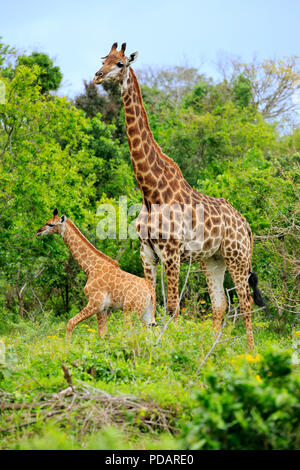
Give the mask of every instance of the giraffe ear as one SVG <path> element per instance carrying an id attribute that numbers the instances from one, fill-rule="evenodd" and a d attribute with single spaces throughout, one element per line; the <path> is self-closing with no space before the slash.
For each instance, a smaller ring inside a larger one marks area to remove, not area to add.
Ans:
<path id="1" fill-rule="evenodd" d="M 53 216 L 54 216 L 58 215 L 58 210 L 56 207 L 53 212 Z"/>
<path id="2" fill-rule="evenodd" d="M 65 215 L 62 215 L 60 219 L 60 223 L 64 223 L 65 221 L 65 217 L 66 219 Z"/>
<path id="3" fill-rule="evenodd" d="M 128 62 L 130 65 L 136 61 L 138 54 L 137 50 L 136 52 L 130 54 L 129 59 L 128 57 Z"/>

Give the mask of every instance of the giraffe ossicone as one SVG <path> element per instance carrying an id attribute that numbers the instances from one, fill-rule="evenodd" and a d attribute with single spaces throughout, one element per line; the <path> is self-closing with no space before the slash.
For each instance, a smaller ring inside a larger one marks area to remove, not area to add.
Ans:
<path id="1" fill-rule="evenodd" d="M 58 209 L 54 209 L 52 218 L 37 231 L 36 235 L 41 236 L 49 234 L 57 234 L 61 235 L 66 245 L 77 262 L 87 275 L 88 279 L 84 289 L 84 293 L 88 299 L 88 303 L 82 311 L 68 321 L 67 328 L 67 338 L 70 339 L 74 328 L 77 324 L 95 314 L 97 318 L 99 336 L 102 337 L 107 331 L 107 312 L 109 308 L 123 308 L 125 323 L 130 324 L 130 314 L 136 312 L 145 323 L 152 326 L 156 325 L 155 319 L 156 295 L 151 283 L 147 280 L 121 270 L 117 262 L 95 248 L 78 229 L 72 221 L 65 216 L 58 217 Z"/>
<path id="2" fill-rule="evenodd" d="M 168 292 L 168 309 L 171 314 L 176 311 L 178 300 L 178 282 L 181 262 L 188 262 L 191 254 L 193 262 L 199 262 L 205 274 L 212 305 L 214 327 L 219 331 L 227 306 L 227 302 L 223 286 L 225 270 L 228 269 L 237 291 L 241 311 L 245 321 L 248 343 L 251 349 L 254 345 L 251 321 L 251 311 L 253 300 L 250 294 L 248 279 L 252 272 L 251 263 L 253 240 L 251 229 L 244 216 L 237 211 L 229 202 L 222 198 L 214 198 L 200 193 L 189 185 L 177 164 L 163 152 L 153 137 L 149 124 L 137 78 L 131 66 L 137 53 L 125 57 L 125 45 L 118 51 L 116 42 L 109 53 L 104 59 L 102 67 L 95 75 L 94 82 L 99 84 L 112 80 L 120 84 L 125 113 L 126 127 L 131 159 L 136 178 L 143 197 L 143 206 L 138 218 L 137 227 L 141 245 L 141 256 L 145 275 L 151 282 L 154 288 L 156 284 L 156 269 L 159 257 L 163 262 L 167 278 Z M 203 218 L 194 229 L 203 234 L 202 240 L 196 237 L 187 243 L 184 237 L 176 236 L 182 228 L 175 213 L 173 220 L 173 233 L 168 239 L 163 238 L 161 228 L 154 224 L 149 216 L 150 208 L 156 204 L 179 205 L 183 207 L 187 205 L 191 206 L 190 219 L 194 224 L 196 220 L 196 206 L 203 205 Z M 257 284 L 250 284 L 256 293 L 254 300 L 259 299 Z M 152 230 L 158 237 L 151 237 Z"/>

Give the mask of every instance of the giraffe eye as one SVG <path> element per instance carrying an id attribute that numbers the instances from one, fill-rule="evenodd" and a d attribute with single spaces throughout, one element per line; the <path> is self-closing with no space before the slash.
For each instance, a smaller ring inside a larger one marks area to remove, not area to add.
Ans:
<path id="1" fill-rule="evenodd" d="M 120 69 L 121 68 L 125 65 L 121 62 L 118 62 L 117 65 Z"/>

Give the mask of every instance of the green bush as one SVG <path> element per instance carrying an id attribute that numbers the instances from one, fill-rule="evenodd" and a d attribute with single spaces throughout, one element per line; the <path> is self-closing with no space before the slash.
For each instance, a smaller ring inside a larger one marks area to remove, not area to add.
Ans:
<path id="1" fill-rule="evenodd" d="M 277 351 L 273 349 L 267 352 L 262 361 L 256 362 L 254 358 L 247 354 L 244 361 L 229 372 L 211 372 L 207 377 L 209 389 L 197 394 L 198 407 L 194 411 L 192 420 L 185 428 L 183 434 L 183 448 L 188 449 L 221 449 L 230 450 L 247 449 L 251 450 L 290 449 L 298 449 L 300 444 L 300 383 L 299 376 L 292 370 L 291 357 L 289 351 Z"/>

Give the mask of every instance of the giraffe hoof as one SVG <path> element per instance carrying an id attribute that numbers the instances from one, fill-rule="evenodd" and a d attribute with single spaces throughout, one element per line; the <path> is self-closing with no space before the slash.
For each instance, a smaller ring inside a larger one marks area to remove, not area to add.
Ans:
<path id="1" fill-rule="evenodd" d="M 158 323 L 151 323 L 150 326 L 155 327 L 159 326 L 156 324 Z"/>

